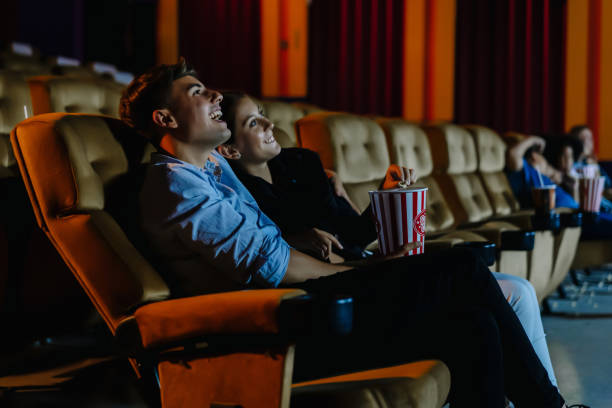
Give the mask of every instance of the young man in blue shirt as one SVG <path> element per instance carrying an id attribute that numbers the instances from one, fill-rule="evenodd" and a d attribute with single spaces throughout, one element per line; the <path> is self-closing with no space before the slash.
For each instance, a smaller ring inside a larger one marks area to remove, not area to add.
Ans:
<path id="1" fill-rule="evenodd" d="M 296 286 L 325 297 L 340 293 L 353 296 L 355 311 L 355 332 L 347 338 L 313 349 L 299 345 L 296 357 L 295 376 L 304 378 L 315 373 L 319 375 L 382 366 L 426 357 L 441 359 L 450 367 L 452 379 L 450 400 L 455 407 L 504 407 L 504 394 L 521 407 L 564 407 L 564 401 L 550 381 L 519 322 L 485 265 L 468 252 L 456 251 L 434 258 L 427 255 L 387 259 L 378 264 L 356 269 L 322 262 L 289 247 L 281 236 L 280 231 L 258 207 L 251 195 L 238 180 L 225 160 L 213 150 L 230 137 L 230 133 L 222 119 L 219 104 L 222 98 L 218 92 L 206 88 L 182 61 L 175 65 L 155 67 L 135 79 L 125 91 L 120 104 L 121 119 L 147 137 L 159 150 L 153 156 L 141 193 L 142 226 L 153 247 L 174 276 L 175 291 L 182 294 L 206 293 L 258 287 Z"/>

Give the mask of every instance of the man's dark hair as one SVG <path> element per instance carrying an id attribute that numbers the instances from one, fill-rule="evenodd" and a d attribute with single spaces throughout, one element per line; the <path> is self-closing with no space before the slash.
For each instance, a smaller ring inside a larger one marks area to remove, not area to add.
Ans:
<path id="1" fill-rule="evenodd" d="M 236 109 L 238 104 L 241 99 L 248 96 L 248 95 L 242 92 L 236 91 L 223 91 L 223 98 L 220 104 L 221 109 L 223 114 L 223 120 L 226 122 L 227 126 L 231 133 L 230 138 L 223 144 L 232 144 L 234 140 L 235 133 L 236 127 Z"/>
<path id="2" fill-rule="evenodd" d="M 159 143 L 158 135 L 152 131 L 152 112 L 157 109 L 170 107 L 170 93 L 173 81 L 184 76 L 192 76 L 197 77 L 197 73 L 182 57 L 175 65 L 158 65 L 151 68 L 134 79 L 123 92 L 120 102 L 119 113 L 123 122 L 148 138 L 156 147 Z"/>

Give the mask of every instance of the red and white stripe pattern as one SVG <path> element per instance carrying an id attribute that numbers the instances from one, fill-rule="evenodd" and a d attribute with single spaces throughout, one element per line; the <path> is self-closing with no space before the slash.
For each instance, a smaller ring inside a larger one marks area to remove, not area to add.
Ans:
<path id="1" fill-rule="evenodd" d="M 580 179 L 580 201 L 581 207 L 584 211 L 593 212 L 599 212 L 604 188 L 604 177 L 600 177 L 596 178 L 584 178 Z"/>
<path id="2" fill-rule="evenodd" d="M 408 243 L 418 241 L 423 242 L 425 237 L 427 188 L 410 188 L 379 191 L 370 191 L 371 207 L 378 234 L 379 247 L 383 255 L 389 255 L 395 253 Z M 419 248 L 409 251 L 405 255 L 423 254 L 424 250 L 423 244 Z"/>

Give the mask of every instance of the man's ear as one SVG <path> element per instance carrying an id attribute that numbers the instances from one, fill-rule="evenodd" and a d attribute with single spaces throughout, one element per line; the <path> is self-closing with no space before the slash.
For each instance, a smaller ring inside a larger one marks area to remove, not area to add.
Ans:
<path id="1" fill-rule="evenodd" d="M 217 147 L 217 149 L 220 154 L 227 159 L 230 159 L 237 160 L 241 158 L 241 153 L 236 149 L 234 145 L 230 144 L 223 144 Z"/>
<path id="2" fill-rule="evenodd" d="M 152 116 L 153 122 L 158 126 L 165 128 L 177 128 L 178 124 L 173 116 L 168 109 L 158 109 L 153 111 Z"/>

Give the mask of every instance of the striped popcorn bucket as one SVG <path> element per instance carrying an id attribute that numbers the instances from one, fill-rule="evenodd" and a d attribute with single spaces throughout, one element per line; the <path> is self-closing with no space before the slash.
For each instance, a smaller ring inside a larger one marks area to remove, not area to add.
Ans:
<path id="1" fill-rule="evenodd" d="M 383 255 L 389 255 L 395 253 L 409 243 L 417 241 L 423 242 L 425 238 L 426 222 L 426 208 L 427 188 L 410 188 L 406 189 L 399 189 L 375 191 L 369 191 L 370 196 L 372 213 L 378 234 L 379 247 Z M 405 255 L 423 254 L 424 250 L 423 245 L 417 249 L 409 251 Z"/>
<path id="2" fill-rule="evenodd" d="M 598 177 L 596 178 L 584 178 L 580 179 L 580 205 L 582 210 L 589 212 L 599 212 L 604 188 L 604 177 Z"/>

